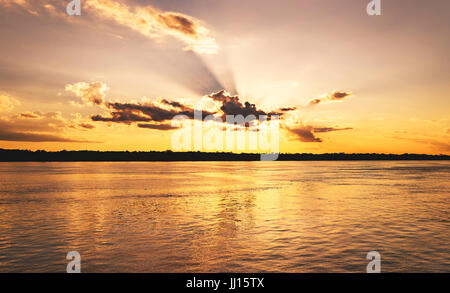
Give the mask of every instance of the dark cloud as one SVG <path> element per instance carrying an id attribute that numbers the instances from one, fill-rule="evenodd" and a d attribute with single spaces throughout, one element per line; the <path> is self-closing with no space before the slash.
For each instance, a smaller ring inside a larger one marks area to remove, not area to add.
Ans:
<path id="1" fill-rule="evenodd" d="M 330 97 L 332 101 L 333 100 L 339 100 L 344 98 L 350 96 L 350 94 L 346 92 L 344 92 L 336 91 L 332 93 Z"/>
<path id="2" fill-rule="evenodd" d="M 313 129 L 315 133 L 328 132 L 336 131 L 347 130 L 351 130 L 354 128 L 348 127 L 342 128 L 326 127 L 318 127 Z"/>
<path id="3" fill-rule="evenodd" d="M 334 91 L 332 93 L 322 97 L 313 99 L 309 101 L 308 105 L 316 105 L 322 103 L 342 100 L 346 98 L 351 96 L 351 93 L 340 91 Z"/>
<path id="4" fill-rule="evenodd" d="M 279 111 L 284 112 L 294 111 L 298 108 L 294 107 L 282 107 L 284 108 L 280 108 Z"/>
<path id="5" fill-rule="evenodd" d="M 20 117 L 25 118 L 39 118 L 39 116 L 33 113 L 22 113 L 21 112 Z"/>
<path id="6" fill-rule="evenodd" d="M 314 99 L 310 101 L 309 104 L 309 105 L 313 105 L 321 103 L 322 99 Z"/>
<path id="7" fill-rule="evenodd" d="M 109 117 L 104 117 L 100 115 L 95 115 L 90 118 L 94 121 L 113 122 L 115 122 L 129 124 L 133 122 L 148 122 L 153 120 L 151 118 L 139 115 L 132 112 L 131 111 L 123 110 L 124 111 L 119 111 L 111 112 L 111 116 Z"/>
<path id="8" fill-rule="evenodd" d="M 186 16 L 177 13 L 169 12 L 164 12 L 166 13 L 161 13 L 157 15 L 157 20 L 163 25 L 169 29 L 181 32 L 184 34 L 192 36 L 197 37 L 197 28 L 195 22 Z"/>
<path id="9" fill-rule="evenodd" d="M 162 103 L 176 108 L 184 110 L 188 110 L 190 108 L 186 106 L 179 102 L 173 101 L 169 101 L 165 99 L 162 99 L 161 102 Z"/>
<path id="10" fill-rule="evenodd" d="M 180 127 L 173 126 L 169 124 L 143 124 L 141 123 L 137 125 L 138 127 L 143 128 L 153 129 L 160 130 L 170 130 L 177 129 Z"/>
<path id="11" fill-rule="evenodd" d="M 291 133 L 297 136 L 298 140 L 302 141 L 303 142 L 322 142 L 323 140 L 315 135 L 317 133 L 323 133 L 328 132 L 346 130 L 350 130 L 354 128 L 347 127 L 343 128 L 329 127 L 315 127 L 306 125 L 294 126 L 290 126 L 284 125 L 284 129 L 285 128 Z"/>
<path id="12" fill-rule="evenodd" d="M 248 102 L 242 103 L 239 96 L 230 94 L 224 90 L 222 90 L 206 96 L 218 104 L 219 109 L 212 111 L 203 110 L 196 115 L 194 108 L 181 102 L 164 99 L 159 100 L 159 103 L 145 103 L 147 104 L 138 103 L 105 102 L 104 106 L 111 111 L 109 116 L 97 115 L 90 116 L 92 121 L 96 121 L 111 122 L 129 124 L 137 122 L 156 122 L 147 124 L 141 123 L 137 127 L 145 128 L 165 130 L 175 129 L 163 123 L 170 120 L 179 115 L 183 115 L 190 119 L 203 119 L 209 115 L 216 115 L 220 117 L 225 121 L 228 114 L 234 116 L 241 115 L 246 118 L 252 115 L 257 119 L 261 115 L 266 116 L 269 121 L 273 115 L 282 115 L 286 112 L 295 110 L 295 107 L 285 107 L 276 112 L 272 111 L 270 112 L 259 109 L 255 105 Z M 250 127 L 252 121 L 247 121 L 245 126 Z"/>
<path id="13" fill-rule="evenodd" d="M 315 136 L 313 130 L 314 132 L 314 128 L 311 126 L 299 126 L 291 128 L 289 126 L 287 129 L 292 133 L 296 135 L 300 141 L 305 142 L 322 142 L 322 139 Z"/>
<path id="14" fill-rule="evenodd" d="M 214 93 L 210 94 L 208 97 L 215 101 L 222 103 L 220 109 L 224 115 L 242 115 L 246 117 L 253 114 L 256 118 L 261 115 L 268 115 L 266 116 L 275 115 L 282 115 L 282 113 L 272 112 L 267 112 L 263 110 L 257 109 L 256 105 L 246 102 L 243 105 L 240 101 L 240 97 L 236 95 L 231 95 L 224 90 Z"/>
<path id="15" fill-rule="evenodd" d="M 172 106 L 172 109 L 166 109 L 154 104 L 124 103 L 115 102 L 113 103 L 106 103 L 106 107 L 112 109 L 111 115 L 110 117 L 106 117 L 99 115 L 95 115 L 90 118 L 94 121 L 115 122 L 129 124 L 136 122 L 164 122 L 172 119 L 177 115 L 185 115 L 190 119 L 194 119 L 194 109 L 191 107 L 178 102 L 174 102 L 163 99 L 160 103 Z M 201 119 L 208 115 L 214 114 L 213 112 L 203 111 Z"/>
<path id="16" fill-rule="evenodd" d="M 174 109 L 165 109 L 153 104 L 144 105 L 140 104 L 124 103 L 109 103 L 107 106 L 116 110 L 121 111 L 120 113 L 134 114 L 137 119 L 143 119 L 134 121 L 145 121 L 147 122 L 152 121 L 161 122 L 165 121 L 170 120 L 175 116 L 180 114 L 185 115 L 192 119 L 194 118 L 194 110 L 187 106 L 180 104 L 181 109 L 178 110 Z"/>
<path id="17" fill-rule="evenodd" d="M 77 125 L 79 126 L 86 129 L 94 129 L 95 127 L 94 125 L 87 123 L 81 123 Z"/>

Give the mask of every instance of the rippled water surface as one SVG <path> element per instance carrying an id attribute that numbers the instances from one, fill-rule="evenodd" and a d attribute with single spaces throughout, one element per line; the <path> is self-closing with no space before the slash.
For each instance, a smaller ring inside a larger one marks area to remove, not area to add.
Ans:
<path id="1" fill-rule="evenodd" d="M 81 254 L 81 272 L 365 272 L 368 252 L 376 249 L 381 255 L 381 270 L 385 272 L 450 272 L 450 162 L 417 162 L 384 162 L 207 162 L 21 163 L 0 163 L 0 272 L 66 272 L 66 252 L 77 251 Z"/>

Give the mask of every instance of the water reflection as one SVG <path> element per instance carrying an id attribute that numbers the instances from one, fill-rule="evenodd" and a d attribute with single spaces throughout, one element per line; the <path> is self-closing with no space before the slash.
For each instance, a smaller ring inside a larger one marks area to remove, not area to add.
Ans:
<path id="1" fill-rule="evenodd" d="M 449 226 L 450 162 L 174 162 L 170 163 L 148 162 L 96 163 L 0 163 L 0 272 L 64 272 L 67 262 L 64 257 L 69 250 L 79 251 L 82 258 L 82 272 L 224 272 L 228 271 L 251 272 L 364 272 L 367 261 L 365 257 L 368 251 L 377 250 L 382 254 L 382 271 L 445 272 L 450 270 Z"/>

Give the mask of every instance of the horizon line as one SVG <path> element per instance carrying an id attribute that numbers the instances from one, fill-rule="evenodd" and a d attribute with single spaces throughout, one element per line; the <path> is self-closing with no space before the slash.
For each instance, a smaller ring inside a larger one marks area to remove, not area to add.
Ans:
<path id="1" fill-rule="evenodd" d="M 261 161 L 259 153 L 208 152 L 195 151 L 175 152 L 170 150 L 162 151 L 115 151 L 63 150 L 58 151 L 7 149 L 0 148 L 0 162 L 109 162 L 154 161 L 224 161 Z M 324 153 L 320 154 L 306 153 L 278 153 L 276 161 L 373 161 L 430 160 L 450 160 L 450 155 L 441 154 L 437 155 L 419 154 L 412 154 L 408 153 L 400 154 L 370 153 Z"/>
<path id="2" fill-rule="evenodd" d="M 83 152 L 112 153 L 177 153 L 181 154 L 186 153 L 218 154 L 248 155 L 270 154 L 270 152 L 245 152 L 223 151 L 206 151 L 194 150 L 184 151 L 162 150 L 90 150 L 86 149 L 78 150 L 68 150 L 64 149 L 60 150 L 49 150 L 39 149 L 35 150 L 25 149 L 10 149 L 0 148 L 0 151 L 17 151 L 38 153 L 40 152 L 51 153 L 74 152 Z M 441 153 L 439 154 L 413 153 L 388 153 L 366 152 L 355 152 L 351 153 L 343 152 L 329 152 L 321 153 L 299 152 L 295 153 L 291 152 L 277 152 L 277 154 L 282 155 L 299 155 L 303 154 L 308 155 L 392 155 L 396 156 L 407 155 L 434 156 L 445 156 L 450 157 L 450 154 Z"/>

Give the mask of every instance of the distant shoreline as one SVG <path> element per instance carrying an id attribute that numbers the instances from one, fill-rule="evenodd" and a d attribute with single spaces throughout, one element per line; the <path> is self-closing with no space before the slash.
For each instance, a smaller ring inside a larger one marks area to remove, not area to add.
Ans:
<path id="1" fill-rule="evenodd" d="M 137 151 L 133 152 L 121 151 L 59 151 L 55 152 L 22 150 L 0 149 L 0 162 L 117 162 L 150 161 L 166 162 L 173 161 L 260 161 L 260 154 L 254 153 L 209 152 L 200 152 L 144 151 Z M 276 161 L 382 161 L 423 160 L 450 160 L 450 155 L 403 154 L 350 153 L 327 153 L 321 154 L 299 153 L 295 154 L 281 153 Z"/>

